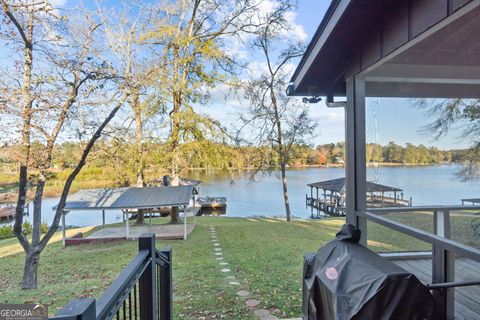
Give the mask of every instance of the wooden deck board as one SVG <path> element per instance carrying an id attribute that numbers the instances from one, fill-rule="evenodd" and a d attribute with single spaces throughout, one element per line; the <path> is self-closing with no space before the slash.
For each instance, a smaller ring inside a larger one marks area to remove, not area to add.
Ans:
<path id="1" fill-rule="evenodd" d="M 455 288 L 455 318 L 463 320 L 475 320 L 480 319 L 480 286 L 472 286 L 468 287 Z M 431 283 L 431 269 L 432 263 L 431 259 L 413 259 L 409 260 L 391 260 L 404 269 L 416 275 L 423 283 Z M 476 280 L 480 279 L 480 263 L 464 258 L 457 258 L 455 266 L 455 280 L 459 281 Z"/>

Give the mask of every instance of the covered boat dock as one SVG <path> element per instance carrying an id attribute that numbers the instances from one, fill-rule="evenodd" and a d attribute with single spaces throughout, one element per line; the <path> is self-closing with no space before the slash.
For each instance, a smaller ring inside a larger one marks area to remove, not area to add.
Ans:
<path id="1" fill-rule="evenodd" d="M 335 216 L 341 216 L 345 215 L 346 199 L 346 178 L 340 178 L 307 184 L 310 189 L 310 195 L 306 194 L 306 205 L 319 210 L 327 214 Z M 398 188 L 384 185 L 372 182 L 367 182 L 367 206 L 371 208 L 382 207 L 412 206 L 412 199 L 404 200 L 403 190 Z M 314 194 L 314 189 L 316 190 Z"/>
<path id="2" fill-rule="evenodd" d="M 193 225 L 187 225 L 187 208 L 194 195 L 194 186 L 171 186 L 167 187 L 152 187 L 136 188 L 132 187 L 122 188 L 95 189 L 83 190 L 68 197 L 62 218 L 63 242 L 65 246 L 66 238 L 65 234 L 66 226 L 66 215 L 72 211 L 102 211 L 102 216 L 103 226 L 105 229 L 105 215 L 106 211 L 122 211 L 125 224 L 124 234 L 119 228 L 109 228 L 111 232 L 102 232 L 92 235 L 92 239 L 106 239 L 112 241 L 118 239 L 132 239 L 129 223 L 129 216 L 135 213 L 140 209 L 147 210 L 152 210 L 164 207 L 178 207 L 183 208 L 183 234 L 180 232 L 180 238 L 187 239 L 189 233 L 193 230 Z M 166 232 L 170 240 L 182 229 L 177 226 L 173 225 L 163 226 L 158 231 Z M 170 227 L 176 230 L 173 233 L 168 230 L 164 227 Z M 152 225 L 148 231 L 152 231 Z M 135 236 L 138 232 L 133 233 Z M 56 210 L 56 206 L 52 209 Z"/>

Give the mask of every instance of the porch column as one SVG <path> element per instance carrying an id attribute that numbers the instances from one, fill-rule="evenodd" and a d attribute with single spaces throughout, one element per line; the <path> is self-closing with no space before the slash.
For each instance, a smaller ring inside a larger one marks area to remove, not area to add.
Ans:
<path id="1" fill-rule="evenodd" d="M 66 226 L 65 217 L 68 212 L 67 210 L 63 210 L 62 215 L 62 244 L 64 248 L 66 244 Z"/>
<path id="2" fill-rule="evenodd" d="M 183 207 L 184 219 L 184 240 L 187 240 L 187 206 L 185 206 Z"/>
<path id="3" fill-rule="evenodd" d="M 361 244 L 366 245 L 367 234 L 366 220 L 357 216 L 355 212 L 366 210 L 366 152 L 365 109 L 365 84 L 364 79 L 357 76 L 353 76 L 346 79 L 347 103 L 345 113 L 345 133 L 346 151 L 345 156 L 346 170 L 346 215 L 347 223 L 354 225 L 361 230 Z"/>

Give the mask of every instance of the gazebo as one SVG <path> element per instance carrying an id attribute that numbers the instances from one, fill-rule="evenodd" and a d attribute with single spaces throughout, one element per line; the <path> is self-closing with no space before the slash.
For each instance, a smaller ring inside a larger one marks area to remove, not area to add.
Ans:
<path id="1" fill-rule="evenodd" d="M 105 226 L 105 212 L 113 210 L 121 210 L 124 216 L 125 222 L 125 238 L 129 240 L 129 217 L 132 213 L 132 210 L 145 209 L 154 209 L 164 207 L 182 207 L 184 215 L 184 226 L 183 239 L 187 240 L 188 233 L 187 226 L 187 208 L 194 195 L 194 186 L 170 186 L 168 187 L 149 187 L 139 188 L 133 187 L 97 189 L 82 190 L 72 195 L 68 196 L 62 219 L 63 243 L 65 245 L 66 234 L 65 230 L 66 226 L 65 218 L 68 213 L 72 211 L 102 211 L 102 216 L 103 226 Z M 56 210 L 56 206 L 52 209 Z"/>
<path id="2" fill-rule="evenodd" d="M 455 272 L 455 266 L 463 264 L 472 270 L 478 270 L 480 263 L 480 249 L 450 239 L 450 212 L 456 210 L 475 210 L 475 206 L 438 206 L 367 209 L 366 150 L 366 97 L 453 99 L 480 99 L 480 0 L 332 0 L 328 9 L 291 79 L 287 92 L 291 96 L 309 96 L 315 98 L 304 101 L 317 102 L 321 96 L 326 97 L 326 107 L 341 107 L 345 108 L 346 176 L 346 221 L 361 230 L 361 243 L 367 245 L 367 220 L 431 244 L 432 250 L 421 254 L 409 252 L 385 255 L 411 270 L 429 284 L 434 296 L 436 319 L 475 318 L 480 314 L 480 296 L 478 287 L 471 287 L 480 283 L 478 272 Z M 433 232 L 424 230 L 395 221 L 377 213 L 413 212 L 418 211 L 431 211 Z M 460 290 L 460 286 L 469 286 L 473 293 L 465 294 Z M 431 274 L 423 272 L 430 267 Z"/>

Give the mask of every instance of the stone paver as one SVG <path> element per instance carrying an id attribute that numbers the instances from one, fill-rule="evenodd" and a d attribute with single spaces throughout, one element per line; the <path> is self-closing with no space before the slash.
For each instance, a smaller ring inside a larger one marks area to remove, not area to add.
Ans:
<path id="1" fill-rule="evenodd" d="M 260 320 L 278 320 L 278 318 L 277 317 L 270 314 L 269 315 L 263 316 L 260 317 Z"/>
<path id="2" fill-rule="evenodd" d="M 268 310 L 264 309 L 258 309 L 254 311 L 254 314 L 259 317 L 261 318 L 266 316 L 270 316 L 270 312 Z"/>
<path id="3" fill-rule="evenodd" d="M 250 295 L 250 292 L 243 290 L 241 290 L 236 293 L 236 294 L 241 297 L 246 297 Z"/>
<path id="4" fill-rule="evenodd" d="M 221 262 L 218 264 L 223 265 L 229 265 L 229 263 L 225 262 Z"/>
<path id="5" fill-rule="evenodd" d="M 228 283 L 231 285 L 237 286 L 241 284 L 238 282 L 232 281 Z"/>
<path id="6" fill-rule="evenodd" d="M 221 269 L 221 272 L 226 272 L 224 273 L 229 272 L 231 271 L 231 270 L 227 268 L 223 269 Z"/>
<path id="7" fill-rule="evenodd" d="M 261 301 L 256 299 L 249 299 L 246 301 L 246 305 L 250 308 L 254 308 L 258 306 L 259 304 L 260 306 Z"/>
<path id="8" fill-rule="evenodd" d="M 230 280 L 234 280 L 235 278 L 235 276 L 231 275 L 229 276 L 227 276 L 226 279 Z"/>
<path id="9" fill-rule="evenodd" d="M 216 259 L 219 260 L 223 260 L 225 258 L 221 257 L 217 257 Z"/>
<path id="10" fill-rule="evenodd" d="M 222 255 L 224 255 L 220 252 L 216 252 L 215 255 L 219 256 Z"/>
<path id="11" fill-rule="evenodd" d="M 221 251 L 223 249 L 219 248 L 214 248 L 214 251 Z"/>

